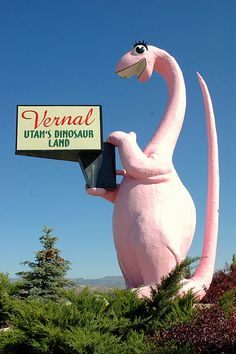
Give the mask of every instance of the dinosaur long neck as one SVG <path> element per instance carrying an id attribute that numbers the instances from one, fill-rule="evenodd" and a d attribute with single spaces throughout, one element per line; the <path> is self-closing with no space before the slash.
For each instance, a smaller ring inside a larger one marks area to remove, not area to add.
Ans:
<path id="1" fill-rule="evenodd" d="M 154 66 L 154 70 L 156 71 L 166 80 L 168 88 L 168 101 L 164 115 L 152 138 L 145 149 L 144 152 L 147 156 L 154 153 L 161 157 L 163 159 L 172 160 L 172 157 L 175 146 L 181 130 L 184 118 L 186 105 L 186 96 L 185 85 L 182 73 L 175 59 L 163 50 L 161 54 L 159 53 Z"/>

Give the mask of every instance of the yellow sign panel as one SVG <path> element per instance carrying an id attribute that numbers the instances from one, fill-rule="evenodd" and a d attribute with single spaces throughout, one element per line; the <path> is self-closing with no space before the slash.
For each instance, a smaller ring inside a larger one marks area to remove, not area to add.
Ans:
<path id="1" fill-rule="evenodd" d="M 102 146 L 102 127 L 101 106 L 82 106 L 17 106 L 17 140 L 16 149 L 17 151 L 62 150 L 101 150 Z"/>

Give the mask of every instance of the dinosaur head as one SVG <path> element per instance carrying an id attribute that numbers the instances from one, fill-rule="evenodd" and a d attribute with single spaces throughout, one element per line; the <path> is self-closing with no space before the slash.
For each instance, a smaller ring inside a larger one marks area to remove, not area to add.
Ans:
<path id="1" fill-rule="evenodd" d="M 154 67 L 155 62 L 157 55 L 157 48 L 147 45 L 144 41 L 135 43 L 132 50 L 124 55 L 121 59 L 116 68 L 116 72 L 120 77 L 125 78 L 129 78 L 136 75 L 139 81 L 143 82 L 147 80 L 151 77 Z"/>

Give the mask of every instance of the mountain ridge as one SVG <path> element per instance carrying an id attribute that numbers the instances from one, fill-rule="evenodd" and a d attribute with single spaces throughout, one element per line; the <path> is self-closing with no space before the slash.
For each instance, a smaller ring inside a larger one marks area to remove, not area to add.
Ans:
<path id="1" fill-rule="evenodd" d="M 111 288 L 124 288 L 125 286 L 124 280 L 122 276 L 104 276 L 106 277 L 90 279 L 80 278 L 72 278 L 73 281 L 79 286 L 101 286 Z"/>

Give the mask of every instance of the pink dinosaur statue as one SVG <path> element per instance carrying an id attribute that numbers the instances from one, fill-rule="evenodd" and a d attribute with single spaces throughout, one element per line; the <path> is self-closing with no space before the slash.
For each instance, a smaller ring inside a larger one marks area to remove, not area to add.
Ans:
<path id="1" fill-rule="evenodd" d="M 189 193 L 182 183 L 172 163 L 172 156 L 184 119 L 186 103 L 185 85 L 182 73 L 175 59 L 165 51 L 138 41 L 134 46 L 132 50 L 123 56 L 117 66 L 117 73 L 120 77 L 128 78 L 136 74 L 139 81 L 143 82 L 149 79 L 154 71 L 160 74 L 167 81 L 168 89 L 168 104 L 160 124 L 144 151 L 140 149 L 136 142 L 136 136 L 134 132 L 127 133 L 119 131 L 111 133 L 107 141 L 118 147 L 121 161 L 125 170 L 117 172 L 125 176 L 114 192 L 99 188 L 91 188 L 87 190 L 88 194 L 102 197 L 109 201 L 114 203 L 113 224 L 114 240 L 120 267 L 124 277 L 127 288 L 136 288 L 139 297 L 146 297 L 150 296 L 151 287 L 160 282 L 163 276 L 167 275 L 174 267 L 186 257 L 194 235 L 196 220 L 195 206 Z M 208 138 L 208 191 L 205 238 L 200 264 L 192 278 L 183 280 L 181 294 L 185 293 L 191 288 L 199 300 L 204 296 L 211 283 L 214 270 L 218 228 L 219 186 L 218 151 L 214 114 L 210 97 L 206 84 L 198 73 L 205 106 Z"/>

